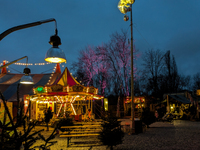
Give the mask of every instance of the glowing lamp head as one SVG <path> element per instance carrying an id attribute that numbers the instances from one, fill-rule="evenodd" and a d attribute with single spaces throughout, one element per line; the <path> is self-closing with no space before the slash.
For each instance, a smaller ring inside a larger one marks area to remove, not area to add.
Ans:
<path id="1" fill-rule="evenodd" d="M 59 35 L 58 37 L 56 33 L 55 35 L 54 35 L 50 37 L 50 41 L 49 42 L 52 46 L 46 53 L 45 57 L 45 61 L 55 63 L 61 63 L 66 62 L 66 58 L 64 53 L 63 50 L 62 50 L 57 46 L 61 45 L 61 41 Z"/>
<path id="2" fill-rule="evenodd" d="M 29 75 L 30 71 L 30 69 L 29 68 L 25 68 L 24 71 L 25 75 L 21 77 L 23 78 L 20 79 L 20 84 L 34 84 L 32 77 Z"/>

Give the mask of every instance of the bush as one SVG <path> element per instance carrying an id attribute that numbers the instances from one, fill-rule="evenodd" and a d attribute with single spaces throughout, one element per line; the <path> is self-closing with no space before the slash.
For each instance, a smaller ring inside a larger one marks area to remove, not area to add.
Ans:
<path id="1" fill-rule="evenodd" d="M 144 108 L 142 114 L 141 121 L 147 125 L 147 127 L 150 127 L 148 126 L 156 121 L 156 119 L 154 113 L 155 112 L 149 111 L 151 110 L 147 107 L 148 108 Z"/>
<path id="2" fill-rule="evenodd" d="M 108 146 L 112 150 L 113 148 L 113 146 L 120 144 L 123 142 L 124 133 L 121 129 L 121 122 L 120 120 L 119 122 L 117 117 L 112 117 L 108 116 L 104 118 L 103 119 L 103 123 L 102 125 L 103 129 L 99 136 L 98 137 L 103 144 Z"/>
<path id="3" fill-rule="evenodd" d="M 35 148 L 31 148 L 32 145 L 37 142 L 37 140 L 41 139 L 45 141 L 45 144 L 43 144 L 39 146 L 36 146 L 44 150 L 48 148 L 55 143 L 57 142 L 55 141 L 51 141 L 55 136 L 56 135 L 55 132 L 57 128 L 57 126 L 54 130 L 50 136 L 46 139 L 39 133 L 44 130 L 44 129 L 31 133 L 32 129 L 36 126 L 37 122 L 38 121 L 35 121 L 27 123 L 28 118 L 27 118 L 26 114 L 20 113 L 20 115 L 18 115 L 17 121 L 15 124 L 13 120 L 16 118 L 12 118 L 9 111 L 5 101 L 5 99 L 3 95 L 0 90 L 0 96 L 4 104 L 5 108 L 4 120 L 2 123 L 0 120 L 0 149 L 3 150 L 19 150 L 23 144 L 24 150 L 30 150 Z M 17 128 L 22 126 L 23 128 L 23 133 L 18 131 Z M 6 119 L 7 114 L 11 122 L 6 123 L 5 121 Z M 22 105 L 20 109 L 22 110 L 23 106 Z"/>

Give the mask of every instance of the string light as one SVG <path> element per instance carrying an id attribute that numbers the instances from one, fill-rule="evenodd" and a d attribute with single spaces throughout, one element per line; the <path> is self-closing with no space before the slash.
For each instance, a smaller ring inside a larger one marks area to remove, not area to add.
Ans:
<path id="1" fill-rule="evenodd" d="M 33 65 L 37 65 L 35 66 L 40 65 L 40 66 L 43 65 L 53 64 L 54 63 L 46 62 L 44 63 L 26 63 L 28 64 L 24 63 L 14 63 L 15 65 L 19 65 L 23 66 L 28 65 L 28 66 Z M 9 61 L 5 60 L 6 65 L 7 63 L 11 63 Z M 0 63 L 1 67 L 3 64 L 4 63 Z M 61 66 L 64 67 L 64 65 Z"/>
<path id="2" fill-rule="evenodd" d="M 70 103 L 73 111 L 75 115 L 77 115 L 72 103 Z"/>
<path id="3" fill-rule="evenodd" d="M 51 84 L 50 83 L 51 79 L 52 78 L 55 71 L 56 66 L 55 66 L 51 75 L 49 78 L 47 85 Z"/>

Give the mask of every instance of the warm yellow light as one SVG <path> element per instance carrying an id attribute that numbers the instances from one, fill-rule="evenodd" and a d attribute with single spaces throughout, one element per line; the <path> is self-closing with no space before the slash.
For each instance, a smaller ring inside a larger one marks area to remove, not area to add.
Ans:
<path id="1" fill-rule="evenodd" d="M 59 110 L 57 114 L 57 118 L 59 115 L 60 111 L 62 107 L 62 105 L 61 103 Z"/>
<path id="2" fill-rule="evenodd" d="M 66 59 L 55 57 L 49 57 L 45 59 L 45 61 L 55 63 L 61 63 L 66 62 Z"/>
<path id="3" fill-rule="evenodd" d="M 34 84 L 34 82 L 32 82 L 26 81 L 28 82 L 23 81 L 19 83 L 24 84 Z"/>
<path id="4" fill-rule="evenodd" d="M 121 5 L 118 5 L 118 9 L 119 9 L 121 13 L 125 14 L 126 13 L 125 6 Z"/>
<path id="5" fill-rule="evenodd" d="M 135 1 L 136 0 L 126 0 L 128 4 L 133 4 Z"/>
<path id="6" fill-rule="evenodd" d="M 71 102 L 71 106 L 73 111 L 75 115 L 77 115 L 72 103 Z"/>
<path id="7" fill-rule="evenodd" d="M 136 1 L 134 0 L 120 0 L 118 4 L 118 9 L 119 9 L 121 13 L 125 14 L 127 12 L 127 8 L 130 7 L 129 5 L 134 3 Z"/>

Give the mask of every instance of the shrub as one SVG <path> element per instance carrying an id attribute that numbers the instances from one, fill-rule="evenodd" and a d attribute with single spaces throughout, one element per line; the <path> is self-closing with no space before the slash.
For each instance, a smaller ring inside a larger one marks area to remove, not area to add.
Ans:
<path id="1" fill-rule="evenodd" d="M 99 136 L 98 137 L 103 144 L 108 146 L 112 150 L 113 148 L 113 146 L 120 144 L 123 142 L 124 133 L 121 129 L 121 122 L 120 120 L 119 122 L 117 117 L 112 117 L 108 116 L 104 118 L 103 119 L 103 123 L 102 125 L 103 129 Z"/>
<path id="2" fill-rule="evenodd" d="M 142 114 L 141 121 L 147 125 L 148 128 L 150 124 L 154 123 L 156 119 L 154 113 L 155 112 L 149 111 L 151 110 L 147 107 L 148 108 L 144 108 Z"/>

